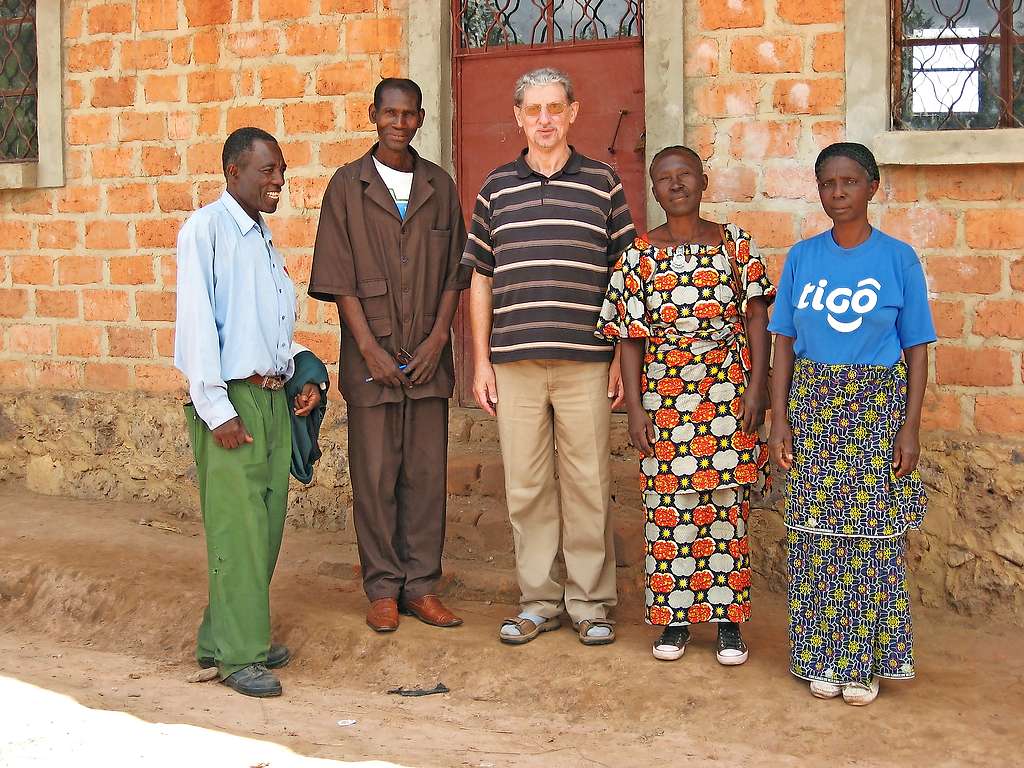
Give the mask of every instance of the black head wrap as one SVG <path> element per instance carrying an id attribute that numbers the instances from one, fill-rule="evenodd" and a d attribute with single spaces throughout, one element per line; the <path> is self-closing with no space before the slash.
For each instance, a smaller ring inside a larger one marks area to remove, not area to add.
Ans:
<path id="1" fill-rule="evenodd" d="M 826 147 L 819 153 L 814 166 L 816 177 L 820 172 L 821 168 L 826 161 L 834 157 L 846 157 L 856 162 L 864 168 L 870 180 L 880 181 L 880 172 L 875 158 L 869 148 L 862 144 L 851 142 L 838 142 Z"/>

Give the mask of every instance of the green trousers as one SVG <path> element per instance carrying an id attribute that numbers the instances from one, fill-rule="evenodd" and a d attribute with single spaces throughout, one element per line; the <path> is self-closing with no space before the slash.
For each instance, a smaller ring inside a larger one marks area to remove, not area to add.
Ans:
<path id="1" fill-rule="evenodd" d="M 195 460 L 207 547 L 209 598 L 197 639 L 197 659 L 214 658 L 222 678 L 251 664 L 265 661 L 271 640 L 269 589 L 281 545 L 286 512 L 291 448 L 291 423 L 285 391 L 269 391 L 245 382 L 235 381 L 228 383 L 228 397 L 254 441 L 231 450 L 220 447 L 190 404 L 184 407 Z"/>

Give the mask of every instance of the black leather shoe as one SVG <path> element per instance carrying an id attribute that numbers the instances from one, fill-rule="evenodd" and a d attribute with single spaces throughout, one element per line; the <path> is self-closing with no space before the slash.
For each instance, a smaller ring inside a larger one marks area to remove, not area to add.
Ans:
<path id="1" fill-rule="evenodd" d="M 223 684 L 244 695 L 255 697 L 273 697 L 282 695 L 282 687 L 277 677 L 262 664 L 253 664 L 235 672 L 222 680 Z"/>
<path id="2" fill-rule="evenodd" d="M 287 646 L 281 645 L 271 645 L 267 655 L 267 660 L 262 664 L 269 669 L 276 669 L 286 666 L 290 660 L 290 651 Z M 210 668 L 216 666 L 216 661 L 211 657 L 205 657 L 198 660 L 200 668 Z"/>

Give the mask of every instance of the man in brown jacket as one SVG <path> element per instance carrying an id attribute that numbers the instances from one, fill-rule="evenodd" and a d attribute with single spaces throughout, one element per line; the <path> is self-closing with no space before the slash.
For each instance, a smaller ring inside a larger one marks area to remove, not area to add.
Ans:
<path id="1" fill-rule="evenodd" d="M 309 289 L 310 297 L 337 303 L 341 322 L 340 388 L 348 407 L 349 466 L 354 498 L 354 517 L 365 591 L 370 602 L 366 623 L 380 633 L 397 629 L 399 607 L 429 624 L 447 627 L 463 623 L 436 596 L 445 531 L 448 400 L 455 384 L 450 329 L 461 291 L 469 285 L 470 269 L 459 266 L 467 235 L 454 181 L 442 168 L 422 158 L 409 146 L 424 118 L 420 88 L 410 79 L 387 78 L 378 83 L 368 117 L 377 127 L 379 141 L 363 157 L 337 170 L 326 191 L 317 233 Z"/>

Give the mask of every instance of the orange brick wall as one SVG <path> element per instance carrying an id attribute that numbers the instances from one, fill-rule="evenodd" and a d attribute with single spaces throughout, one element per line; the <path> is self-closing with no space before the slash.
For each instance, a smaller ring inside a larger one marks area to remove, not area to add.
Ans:
<path id="1" fill-rule="evenodd" d="M 0 191 L 0 388 L 174 391 L 182 384 L 172 365 L 176 231 L 189 212 L 221 194 L 220 150 L 225 133 L 247 123 L 266 128 L 280 137 L 290 167 L 286 198 L 272 222 L 276 240 L 299 284 L 307 277 L 320 199 L 332 169 L 360 154 L 374 138 L 365 117 L 372 86 L 380 76 L 404 73 L 406 0 L 142 0 L 120 3 L 73 0 L 65 3 L 66 187 L 52 191 Z M 708 212 L 750 228 L 778 270 L 789 245 L 827 225 L 817 201 L 810 167 L 818 148 L 842 136 L 844 115 L 843 0 L 686 0 L 686 140 L 709 161 Z M 1024 257 L 1024 167 L 885 167 L 875 218 L 884 229 L 915 244 L 926 263 L 939 335 L 926 410 L 928 429 L 1024 437 Z M 332 363 L 337 357 L 334 309 L 306 299 L 301 285 L 298 338 Z"/>

